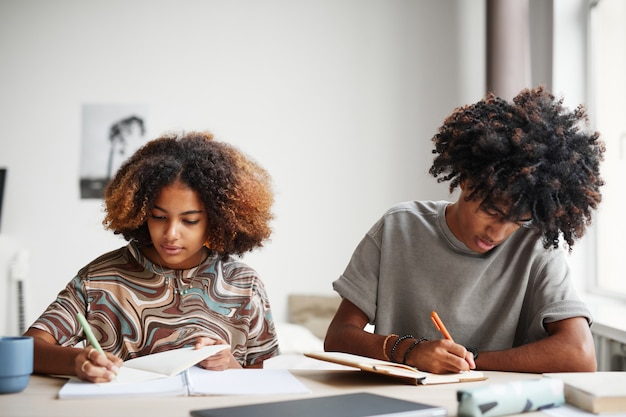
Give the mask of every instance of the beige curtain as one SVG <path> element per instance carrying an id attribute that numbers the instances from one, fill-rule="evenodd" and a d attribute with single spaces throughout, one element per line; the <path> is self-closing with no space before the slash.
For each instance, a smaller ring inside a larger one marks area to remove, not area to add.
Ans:
<path id="1" fill-rule="evenodd" d="M 487 0 L 487 78 L 486 82 L 488 91 L 508 100 L 512 99 L 520 90 L 531 86 L 529 16 L 529 0 Z"/>

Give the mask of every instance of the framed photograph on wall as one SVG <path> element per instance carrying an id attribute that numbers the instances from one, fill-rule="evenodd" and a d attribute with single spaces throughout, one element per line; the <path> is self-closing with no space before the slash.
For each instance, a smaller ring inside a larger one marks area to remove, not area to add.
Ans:
<path id="1" fill-rule="evenodd" d="M 82 137 L 80 179 L 80 194 L 82 199 L 99 199 L 103 198 L 105 186 L 115 173 L 122 163 L 146 142 L 146 132 L 148 105 L 144 104 L 82 104 Z"/>

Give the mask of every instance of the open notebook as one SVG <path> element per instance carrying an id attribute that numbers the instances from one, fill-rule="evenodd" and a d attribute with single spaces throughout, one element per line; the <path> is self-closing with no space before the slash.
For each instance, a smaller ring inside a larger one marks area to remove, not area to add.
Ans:
<path id="1" fill-rule="evenodd" d="M 58 394 L 59 399 L 74 399 L 111 397 L 120 398 L 124 397 L 165 396 L 239 395 L 305 394 L 311 393 L 309 389 L 286 369 L 229 369 L 222 371 L 212 371 L 194 366 L 176 375 L 171 377 L 125 383 L 114 382 L 97 384 L 71 379 L 62 387 Z"/>
<path id="2" fill-rule="evenodd" d="M 472 371 L 450 374 L 434 374 L 418 370 L 415 368 L 407 365 L 386 361 L 340 352 L 311 352 L 304 354 L 305 356 L 329 362 L 335 363 L 360 369 L 364 371 L 375 373 L 397 378 L 419 385 L 450 383 L 465 382 L 483 380 L 487 379 L 482 372 L 476 371 Z"/>
<path id="3" fill-rule="evenodd" d="M 115 381 L 104 383 L 92 383 L 79 380 L 73 377 L 68 380 L 57 394 L 60 399 L 88 398 L 93 397 L 123 397 L 156 395 L 164 396 L 232 394 L 305 393 L 310 391 L 287 371 L 255 369 L 231 369 L 224 371 L 209 371 L 194 365 L 206 358 L 230 347 L 226 345 L 212 345 L 200 349 L 182 348 L 148 355 L 125 361 Z M 274 384 L 269 386 L 270 381 Z"/>

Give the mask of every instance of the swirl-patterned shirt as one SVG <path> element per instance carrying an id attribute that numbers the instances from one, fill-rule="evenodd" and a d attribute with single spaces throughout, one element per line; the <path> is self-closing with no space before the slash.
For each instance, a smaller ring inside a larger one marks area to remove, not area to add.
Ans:
<path id="1" fill-rule="evenodd" d="M 61 346 L 73 346 L 84 339 L 84 333 L 76 318 L 78 311 L 84 314 L 103 349 L 125 360 L 157 352 L 193 345 L 199 337 L 219 338 L 229 343 L 234 356 L 241 365 L 246 366 L 256 364 L 279 354 L 278 342 L 269 302 L 263 283 L 252 268 L 233 258 L 223 260 L 217 255 L 210 256 L 197 267 L 187 270 L 163 270 L 146 259 L 134 244 L 130 243 L 126 246 L 102 255 L 80 270 L 75 278 L 58 294 L 57 298 L 30 327 L 49 332 Z"/>

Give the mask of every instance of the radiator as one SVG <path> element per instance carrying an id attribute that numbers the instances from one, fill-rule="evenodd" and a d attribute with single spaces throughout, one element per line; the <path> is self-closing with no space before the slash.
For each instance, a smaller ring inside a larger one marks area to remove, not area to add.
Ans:
<path id="1" fill-rule="evenodd" d="M 24 285 L 26 276 L 28 272 L 28 252 L 24 250 L 19 249 L 18 245 L 11 239 L 5 236 L 0 236 L 0 336 L 14 336 L 22 334 L 25 330 L 25 324 Z"/>
<path id="2" fill-rule="evenodd" d="M 626 371 L 626 331 L 596 322 L 592 326 L 592 330 L 596 351 L 598 371 Z"/>

